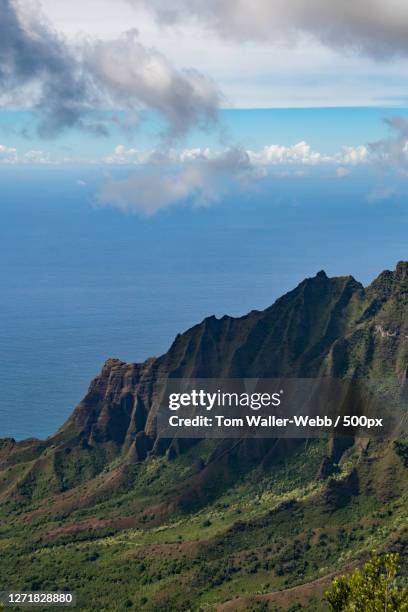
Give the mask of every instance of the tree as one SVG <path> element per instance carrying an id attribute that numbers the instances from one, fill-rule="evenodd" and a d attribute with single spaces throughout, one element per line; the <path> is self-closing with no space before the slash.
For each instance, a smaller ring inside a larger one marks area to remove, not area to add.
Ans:
<path id="1" fill-rule="evenodd" d="M 399 555 L 394 553 L 388 553 L 382 556 L 373 553 L 370 560 L 365 564 L 362 570 L 356 569 L 352 574 L 335 578 L 332 583 L 332 589 L 326 592 L 324 597 L 333 612 L 408 612 L 408 594 L 406 588 L 401 588 L 396 581 L 399 568 Z"/>

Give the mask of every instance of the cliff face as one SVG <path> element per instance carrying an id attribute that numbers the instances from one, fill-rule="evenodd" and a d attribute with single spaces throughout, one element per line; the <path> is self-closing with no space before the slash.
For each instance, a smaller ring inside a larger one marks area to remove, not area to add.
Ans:
<path id="1" fill-rule="evenodd" d="M 311 377 L 319 375 L 346 376 L 394 376 L 402 380 L 407 377 L 408 351 L 408 262 L 400 262 L 394 272 L 384 271 L 367 289 L 350 277 L 328 278 L 323 271 L 302 283 L 262 312 L 254 311 L 243 317 L 210 317 L 177 337 L 166 354 L 158 358 L 151 358 L 141 364 L 129 364 L 116 359 L 108 359 L 99 375 L 93 380 L 85 397 L 59 431 L 45 442 L 32 440 L 19 443 L 4 441 L 0 447 L 0 496 L 33 496 L 47 490 L 45 482 L 55 491 L 69 489 L 101 472 L 115 458 L 126 464 L 142 461 L 150 454 L 181 453 L 183 444 L 156 439 L 155 414 L 160 380 L 169 377 L 233 378 L 238 377 Z M 246 442 L 246 453 L 240 454 L 260 462 L 270 453 L 270 442 Z M 225 449 L 225 443 L 219 441 L 219 448 Z"/>

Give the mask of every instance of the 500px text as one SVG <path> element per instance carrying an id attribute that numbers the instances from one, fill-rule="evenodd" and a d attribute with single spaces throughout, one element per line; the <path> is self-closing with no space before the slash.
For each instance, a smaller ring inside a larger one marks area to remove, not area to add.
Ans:
<path id="1" fill-rule="evenodd" d="M 290 418 L 283 418 L 270 415 L 264 417 L 257 415 L 246 415 L 245 418 L 232 418 L 221 415 L 216 415 L 212 418 L 200 415 L 190 418 L 174 415 L 169 418 L 169 425 L 173 427 L 215 427 L 287 427 L 291 425 L 298 427 L 321 427 L 326 428 L 335 427 L 359 427 L 369 429 L 376 427 L 383 427 L 383 418 L 369 418 L 365 416 L 343 416 L 339 415 L 334 419 L 327 416 L 322 417 L 320 416 L 313 417 L 309 416 L 294 416 Z"/>

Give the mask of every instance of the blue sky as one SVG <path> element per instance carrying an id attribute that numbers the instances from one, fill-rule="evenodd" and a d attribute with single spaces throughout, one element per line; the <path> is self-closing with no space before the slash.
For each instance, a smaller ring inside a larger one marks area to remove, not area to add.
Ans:
<path id="1" fill-rule="evenodd" d="M 276 109 L 222 109 L 220 123 L 222 131 L 216 129 L 206 130 L 192 129 L 181 142 L 176 144 L 177 148 L 208 147 L 216 149 L 222 148 L 223 142 L 236 144 L 254 150 L 273 143 L 289 146 L 301 141 L 306 141 L 316 150 L 332 154 L 340 150 L 343 145 L 357 146 L 379 140 L 387 136 L 389 129 L 383 120 L 388 117 L 399 116 L 408 118 L 408 108 L 345 107 Z M 76 129 L 66 131 L 57 138 L 40 138 L 35 133 L 36 115 L 29 111 L 9 111 L 3 110 L 0 114 L 0 143 L 8 147 L 15 147 L 23 154 L 35 148 L 48 152 L 52 160 L 61 161 L 69 157 L 76 161 L 100 161 L 111 154 L 117 145 L 123 144 L 127 147 L 135 147 L 143 151 L 149 151 L 160 144 L 160 133 L 163 123 L 159 117 L 146 113 L 148 119 L 134 132 L 129 134 L 114 125 L 108 137 L 96 137 Z M 28 138 L 25 131 L 31 131 L 33 136 Z"/>

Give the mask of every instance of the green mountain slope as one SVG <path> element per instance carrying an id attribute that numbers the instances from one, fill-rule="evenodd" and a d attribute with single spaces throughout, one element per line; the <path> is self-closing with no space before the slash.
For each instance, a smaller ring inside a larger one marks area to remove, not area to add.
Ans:
<path id="1" fill-rule="evenodd" d="M 77 591 L 82 609 L 114 610 L 285 609 L 298 605 L 313 610 L 324 609 L 320 595 L 334 573 L 360 562 L 371 548 L 399 550 L 405 564 L 408 533 L 406 506 L 408 491 L 408 441 L 383 442 L 364 439 L 298 440 L 164 440 L 156 437 L 156 417 L 161 379 L 168 377 L 275 377 L 354 376 L 406 383 L 408 362 L 408 263 L 400 262 L 394 272 L 384 272 L 366 289 L 351 277 L 329 278 L 323 272 L 305 281 L 266 310 L 252 312 L 242 318 L 210 317 L 176 338 L 166 355 L 138 364 L 128 364 L 116 359 L 108 360 L 81 403 L 57 433 L 45 441 L 0 441 L 0 589 L 50 590 L 69 589 Z"/>

